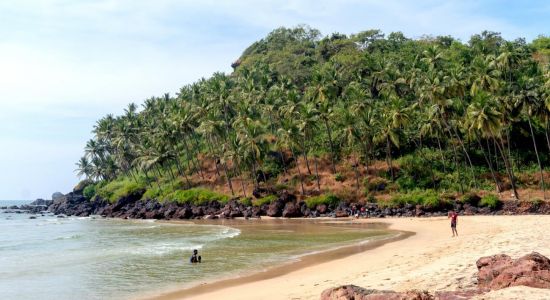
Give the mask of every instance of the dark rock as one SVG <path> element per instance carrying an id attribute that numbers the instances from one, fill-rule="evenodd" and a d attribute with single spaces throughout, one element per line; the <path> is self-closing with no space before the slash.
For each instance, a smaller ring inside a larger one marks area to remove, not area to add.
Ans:
<path id="1" fill-rule="evenodd" d="M 327 213 L 328 208 L 326 204 L 321 204 L 317 205 L 316 209 L 319 214 L 323 214 Z"/>
<path id="2" fill-rule="evenodd" d="M 61 192 L 54 192 L 51 197 L 52 201 L 54 201 L 58 199 L 59 199 L 64 196 Z"/>
<path id="3" fill-rule="evenodd" d="M 479 290 L 465 290 L 463 291 L 439 291 L 435 292 L 435 299 L 438 300 L 463 300 L 470 299 L 478 295 L 485 293 L 485 291 Z"/>
<path id="4" fill-rule="evenodd" d="M 38 217 L 34 216 L 30 216 L 29 219 L 35 219 Z"/>
<path id="5" fill-rule="evenodd" d="M 410 291 L 400 292 L 381 290 L 367 289 L 353 285 L 342 286 L 328 289 L 322 292 L 320 299 L 323 300 L 434 300 L 434 297 L 426 291 Z"/>
<path id="6" fill-rule="evenodd" d="M 514 260 L 510 256 L 503 254 L 490 256 L 480 258 L 476 263 L 478 270 L 477 280 L 479 289 L 488 289 L 495 290 L 513 286 L 522 285 L 537 288 L 550 288 L 550 259 L 538 253 L 534 252 Z"/>
<path id="7" fill-rule="evenodd" d="M 285 205 L 285 202 L 281 199 L 280 198 L 275 201 L 274 201 L 270 204 L 269 205 L 267 211 L 267 216 L 274 217 L 280 217 L 282 214 L 283 209 Z"/>
<path id="8" fill-rule="evenodd" d="M 298 217 L 302 216 L 302 214 L 299 206 L 296 204 L 292 202 L 288 202 L 285 206 L 282 213 L 282 217 L 289 218 Z"/>
<path id="9" fill-rule="evenodd" d="M 343 210 L 336 210 L 334 214 L 334 217 L 339 218 L 344 217 L 348 217 L 349 215 L 347 211 Z"/>
<path id="10" fill-rule="evenodd" d="M 284 202 L 284 203 L 296 200 L 296 196 L 295 195 L 291 193 L 286 190 L 282 190 L 278 192 L 278 199 Z"/>
<path id="11" fill-rule="evenodd" d="M 192 211 L 193 218 L 194 217 L 201 217 L 205 214 L 204 213 L 203 207 L 199 206 L 195 206 L 197 207 L 193 207 L 191 211 Z"/>

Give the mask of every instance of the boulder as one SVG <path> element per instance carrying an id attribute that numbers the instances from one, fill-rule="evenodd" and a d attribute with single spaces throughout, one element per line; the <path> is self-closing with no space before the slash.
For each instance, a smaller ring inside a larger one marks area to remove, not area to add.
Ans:
<path id="1" fill-rule="evenodd" d="M 432 295 L 425 291 L 412 291 L 400 292 L 381 290 L 367 289 L 353 285 L 342 286 L 328 289 L 322 292 L 320 299 L 323 300 L 433 300 L 434 298 Z"/>
<path id="2" fill-rule="evenodd" d="M 280 217 L 282 214 L 283 208 L 285 207 L 285 203 L 283 200 L 279 199 L 275 200 L 277 201 L 274 201 L 270 204 L 269 205 L 266 214 L 271 217 Z"/>
<path id="3" fill-rule="evenodd" d="M 318 204 L 316 208 L 317 212 L 319 212 L 319 214 L 323 214 L 327 213 L 328 208 L 326 204 Z"/>
<path id="4" fill-rule="evenodd" d="M 64 196 L 61 192 L 54 192 L 51 197 L 51 200 L 54 201 L 57 199 L 58 199 Z"/>
<path id="5" fill-rule="evenodd" d="M 339 209 L 340 210 L 336 210 L 334 216 L 335 217 L 337 218 L 348 217 L 349 215 L 347 211 Z"/>
<path id="6" fill-rule="evenodd" d="M 550 259 L 536 252 L 529 254 L 514 260 L 508 255 L 502 254 L 479 258 L 476 263 L 478 270 L 477 280 L 479 289 L 486 289 L 495 290 L 508 287 L 522 285 L 537 288 L 550 288 Z"/>
<path id="7" fill-rule="evenodd" d="M 292 202 L 288 202 L 285 206 L 282 213 L 282 217 L 289 218 L 298 217 L 302 216 L 302 214 L 299 206 L 296 204 Z"/>

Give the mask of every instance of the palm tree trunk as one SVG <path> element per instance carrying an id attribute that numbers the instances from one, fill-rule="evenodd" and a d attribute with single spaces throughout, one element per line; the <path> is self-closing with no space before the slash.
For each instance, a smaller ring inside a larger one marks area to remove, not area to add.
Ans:
<path id="1" fill-rule="evenodd" d="M 460 191 L 461 194 L 464 194 L 464 190 L 461 173 L 460 171 L 460 167 L 458 163 L 458 156 L 455 145 L 452 145 L 453 153 L 454 162 L 456 170 L 458 174 L 459 179 Z M 452 142 L 450 143 L 452 144 Z"/>
<path id="2" fill-rule="evenodd" d="M 366 140 L 364 144 L 365 152 L 365 163 L 366 177 L 368 181 L 369 169 L 369 159 L 370 161 L 369 154 L 369 148 L 368 143 Z"/>
<path id="3" fill-rule="evenodd" d="M 210 153 L 212 153 L 214 161 L 215 171 L 216 169 L 216 174 L 218 177 L 222 177 L 221 176 L 218 165 L 219 158 L 215 152 L 212 147 L 212 140 L 210 140 L 210 143 L 207 143 L 209 148 Z"/>
<path id="4" fill-rule="evenodd" d="M 331 159 L 332 171 L 334 175 L 336 172 L 335 162 L 334 147 L 332 138 L 331 131 L 327 118 L 324 118 L 324 121 L 328 136 L 331 152 Z"/>
<path id="5" fill-rule="evenodd" d="M 528 114 L 528 122 L 530 129 L 532 139 L 535 152 L 539 168 L 541 184 L 541 188 L 543 192 L 544 201 L 545 199 L 546 201 L 545 185 L 543 172 L 542 165 L 540 159 L 536 142 L 533 128 L 531 120 L 531 118 Z"/>
<path id="6" fill-rule="evenodd" d="M 181 163 L 178 157 L 176 155 L 175 161 L 176 159 L 176 164 L 178 171 L 180 175 L 180 176 L 184 176 L 185 179 L 187 184 L 187 185 L 188 190 L 191 186 L 191 184 L 187 176 L 187 175 L 183 169 L 181 165 Z"/>
<path id="7" fill-rule="evenodd" d="M 311 175 L 312 173 L 310 169 L 309 161 L 308 160 L 307 151 L 305 145 L 305 137 L 302 146 L 302 150 L 303 156 L 305 160 L 307 169 L 308 170 L 308 174 Z"/>
<path id="8" fill-rule="evenodd" d="M 443 173 L 446 173 L 446 166 L 444 153 L 442 148 L 439 136 L 438 134 L 436 137 L 442 161 L 443 171 Z"/>
<path id="9" fill-rule="evenodd" d="M 387 162 L 388 164 L 392 182 L 395 180 L 394 175 L 394 173 L 392 163 L 391 148 L 391 144 L 389 138 L 389 137 L 386 138 L 387 144 L 386 142 L 387 152 L 386 150 L 387 158 Z"/>
<path id="10" fill-rule="evenodd" d="M 228 172 L 226 163 L 225 162 L 221 165 L 223 166 L 227 181 L 229 187 L 233 196 L 235 195 L 234 190 L 232 184 L 231 179 Z M 243 190 L 244 192 L 244 189 Z"/>
<path id="11" fill-rule="evenodd" d="M 504 145 L 499 143 L 492 133 L 491 132 L 491 137 L 495 140 L 497 147 L 500 153 L 510 180 L 515 198 L 519 200 L 519 194 L 518 194 L 515 182 L 515 178 L 513 172 L 511 168 L 510 163 L 504 154 Z"/>
<path id="12" fill-rule="evenodd" d="M 192 164 L 193 164 L 194 170 L 198 172 L 202 179 L 204 180 L 204 176 L 202 172 L 202 169 L 199 163 L 199 167 L 198 168 L 196 163 L 195 165 L 195 158 L 193 154 L 190 150 L 187 141 L 187 139 L 184 135 L 182 139 L 185 147 L 188 154 L 188 160 L 189 158 Z"/>
<path id="13" fill-rule="evenodd" d="M 281 150 L 279 150 L 279 152 L 280 158 L 284 173 L 286 175 L 288 174 L 286 166 L 286 162 L 284 156 L 284 152 Z"/>
<path id="14" fill-rule="evenodd" d="M 200 153 L 200 145 L 198 140 L 196 136 L 196 134 L 192 134 L 194 142 L 195 142 L 195 148 L 197 152 L 196 158 L 199 169 L 201 173 L 201 178 L 202 176 L 204 180 L 204 176 L 203 174 L 205 173 L 202 166 L 201 162 L 198 158 L 198 154 Z"/>
<path id="15" fill-rule="evenodd" d="M 449 133 L 452 137 L 451 128 L 460 145 L 469 163 L 473 178 L 474 184 L 475 187 L 478 188 L 475 173 L 473 166 L 473 164 L 461 138 L 460 137 L 455 127 L 450 126 L 447 121 L 443 115 L 441 115 L 445 126 L 449 132 Z"/>
<path id="16" fill-rule="evenodd" d="M 359 173 L 358 171 L 359 163 L 356 157 L 354 157 L 354 165 L 353 167 L 355 175 L 356 183 L 356 192 L 358 193 L 360 189 L 359 185 Z"/>
<path id="17" fill-rule="evenodd" d="M 487 163 L 489 167 L 491 174 L 492 177 L 495 183 L 497 192 L 501 194 L 502 188 L 497 178 L 491 162 L 488 157 L 480 140 L 480 137 L 478 133 L 476 131 L 476 139 L 480 148 Z"/>
<path id="18" fill-rule="evenodd" d="M 319 159 L 315 156 L 314 155 L 314 160 L 316 176 L 316 180 L 319 193 L 321 191 L 320 184 L 320 180 L 318 170 L 318 166 L 317 159 Z"/>
<path id="19" fill-rule="evenodd" d="M 549 129 L 550 123 L 547 117 L 545 124 L 546 122 L 545 134 L 548 148 L 550 151 L 550 140 Z"/>
<path id="20" fill-rule="evenodd" d="M 302 174 L 300 169 L 299 164 L 297 157 L 296 157 L 293 149 L 291 147 L 291 152 L 293 157 L 295 161 L 299 176 L 301 185 L 301 194 L 304 195 L 305 195 L 305 193 L 303 181 Z"/>

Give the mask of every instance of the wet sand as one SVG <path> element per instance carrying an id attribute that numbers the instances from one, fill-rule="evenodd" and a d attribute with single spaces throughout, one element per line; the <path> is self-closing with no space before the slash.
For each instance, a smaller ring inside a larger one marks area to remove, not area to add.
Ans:
<path id="1" fill-rule="evenodd" d="M 403 218 L 380 220 L 359 220 L 353 222 L 385 222 L 390 229 L 408 233 L 380 245 L 367 243 L 364 247 L 353 246 L 339 249 L 334 253 L 329 252 L 305 257 L 299 262 L 274 268 L 264 272 L 239 278 L 210 283 L 193 288 L 159 295 L 153 298 L 162 300 L 175 299 L 318 299 L 324 289 L 345 284 L 353 284 L 367 288 L 400 290 L 423 289 L 432 291 L 443 290 L 454 290 L 464 288 L 475 288 L 476 260 L 482 256 L 505 253 L 515 258 L 534 251 L 550 257 L 550 241 L 547 237 L 550 227 L 550 216 L 473 216 L 459 218 L 458 229 L 460 237 L 452 238 L 448 218 Z M 545 290 L 522 287 L 516 287 L 493 292 L 478 299 L 550 299 L 550 290 Z"/>

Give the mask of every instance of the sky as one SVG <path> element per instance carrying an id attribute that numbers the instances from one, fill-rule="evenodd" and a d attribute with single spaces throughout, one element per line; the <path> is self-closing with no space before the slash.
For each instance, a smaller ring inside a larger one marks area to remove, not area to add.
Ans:
<path id="1" fill-rule="evenodd" d="M 337 1 L 315 0 L 236 0 L 232 1 L 140 0 L 95 0 L 91 1 L 65 0 L 0 0 L 0 200 L 50 198 L 53 192 L 69 192 L 79 180 L 74 171 L 76 162 L 82 154 L 85 142 L 92 137 L 91 130 L 97 119 L 109 113 L 120 114 L 130 101 L 140 104 L 148 97 L 177 92 L 182 86 L 218 71 L 231 72 L 230 64 L 237 59 L 246 47 L 276 28 L 306 24 L 326 34 L 336 32 L 348 34 L 370 29 L 380 29 L 386 33 L 399 30 L 412 39 L 424 35 L 451 35 L 466 42 L 472 34 L 487 30 L 501 32 L 506 39 L 524 37 L 529 41 L 541 34 L 550 35 L 550 1 L 469 1 L 440 1 L 432 0 L 401 1 L 345 0 Z"/>

